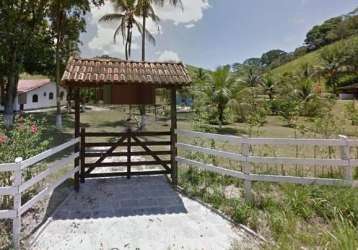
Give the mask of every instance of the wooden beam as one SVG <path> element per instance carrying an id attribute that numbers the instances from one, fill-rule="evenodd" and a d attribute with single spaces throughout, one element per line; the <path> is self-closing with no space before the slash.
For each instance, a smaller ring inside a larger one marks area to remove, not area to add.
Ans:
<path id="1" fill-rule="evenodd" d="M 153 170 L 149 171 L 133 171 L 131 172 L 131 176 L 137 176 L 154 175 L 158 175 L 169 174 L 170 172 L 166 170 Z M 111 173 L 95 173 L 87 175 L 86 174 L 86 178 L 90 178 L 107 177 L 112 177 L 123 176 L 127 176 L 127 172 L 113 172 Z"/>
<path id="2" fill-rule="evenodd" d="M 75 90 L 75 122 L 74 126 L 75 132 L 74 130 L 75 136 L 75 138 L 78 138 L 80 135 L 80 90 L 81 89 L 77 88 Z M 74 175 L 74 187 L 76 191 L 79 191 L 79 184 L 80 186 L 79 179 L 79 173 L 77 170 Z M 79 158 L 77 157 L 74 161 L 74 167 L 77 168 L 79 167 Z M 77 143 L 74 150 L 75 152 L 75 154 L 79 152 L 79 144 Z"/>
<path id="3" fill-rule="evenodd" d="M 128 152 L 127 159 L 127 179 L 130 179 L 131 171 L 131 136 L 128 136 L 127 139 L 128 144 L 127 147 L 127 154 Z M 129 133 L 130 135 L 131 131 L 129 128 Z"/>
<path id="4" fill-rule="evenodd" d="M 177 137 L 176 133 L 177 125 L 177 120 L 176 99 L 176 88 L 171 88 L 171 138 L 171 175 L 172 183 L 175 187 L 177 184 L 177 164 L 176 160 L 177 154 L 177 147 L 176 149 Z"/>
<path id="5" fill-rule="evenodd" d="M 85 128 L 81 128 L 80 136 L 81 136 L 80 154 L 80 165 L 81 163 L 80 172 L 80 182 L 83 183 L 85 182 L 85 148 L 85 135 L 86 133 Z"/>
<path id="6" fill-rule="evenodd" d="M 152 153 L 156 155 L 171 155 L 171 151 L 166 151 L 162 150 L 164 151 L 151 151 L 151 153 L 145 152 L 147 151 L 131 152 L 131 156 L 144 156 L 151 155 Z M 86 158 L 95 158 L 100 157 L 104 154 L 101 152 L 89 152 L 85 153 L 85 155 Z M 126 156 L 129 154 L 126 152 L 114 152 L 110 154 L 107 155 L 110 157 L 117 157 Z"/>
<path id="7" fill-rule="evenodd" d="M 85 147 L 108 147 L 117 146 L 115 147 L 123 146 L 127 147 L 128 146 L 128 142 L 117 143 L 109 142 L 95 142 L 93 143 L 87 143 L 86 142 Z M 148 146 L 160 146 L 171 145 L 171 142 L 169 141 L 147 141 L 145 142 L 132 142 L 131 145 L 132 147 L 136 146 L 140 146 L 142 147 L 143 145 Z"/>
<path id="8" fill-rule="evenodd" d="M 128 134 L 128 132 L 121 132 L 117 133 L 113 132 L 86 132 L 86 136 L 89 137 L 116 137 L 127 136 Z M 169 131 L 151 131 L 153 132 L 147 131 L 134 131 L 130 133 L 135 136 L 167 136 L 171 135 L 171 132 Z"/>
<path id="9" fill-rule="evenodd" d="M 112 147 L 97 160 L 96 163 L 97 164 L 101 163 L 102 161 L 112 153 L 113 153 L 113 151 L 117 148 L 119 144 L 123 143 L 123 141 L 127 138 L 123 136 L 123 137 L 119 139 L 116 143 L 112 143 Z M 85 174 L 87 175 L 92 172 L 95 168 L 95 166 L 91 167 L 91 168 L 87 170 Z M 87 143 L 85 143 L 85 147 L 87 147 Z"/>
<path id="10" fill-rule="evenodd" d="M 130 163 L 126 162 L 111 162 L 93 163 L 89 163 L 85 165 L 86 168 L 90 168 L 103 167 L 119 167 L 123 166 L 124 167 L 128 166 L 128 165 L 132 167 L 133 166 L 153 165 L 162 165 L 163 163 L 168 164 L 169 164 L 172 162 L 168 160 L 169 161 L 134 161 L 136 162 L 131 161 Z M 90 174 L 90 171 L 86 170 L 86 175 Z"/>
<path id="11" fill-rule="evenodd" d="M 162 162 L 162 159 L 152 152 L 146 145 L 142 145 L 142 147 L 149 155 L 153 157 L 154 160 Z M 170 171 L 170 168 L 163 162 L 162 166 L 167 170 Z M 134 136 L 133 135 L 133 139 L 137 142 L 142 142 L 139 139 Z"/>

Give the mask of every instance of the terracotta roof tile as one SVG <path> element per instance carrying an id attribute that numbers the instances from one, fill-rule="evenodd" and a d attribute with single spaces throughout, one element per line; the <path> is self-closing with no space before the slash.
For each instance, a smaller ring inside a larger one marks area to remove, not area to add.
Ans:
<path id="1" fill-rule="evenodd" d="M 150 84 L 160 87 L 183 86 L 189 85 L 192 81 L 185 66 L 181 63 L 143 62 L 127 61 L 111 58 L 101 59 L 103 58 L 86 59 L 80 58 L 70 58 L 65 71 L 63 75 L 61 83 L 66 86 L 91 87 L 106 84 Z"/>
<path id="2" fill-rule="evenodd" d="M 50 83 L 50 80 L 48 79 L 41 79 L 37 80 L 19 80 L 18 83 L 17 92 L 20 93 L 25 93 L 41 87 Z"/>

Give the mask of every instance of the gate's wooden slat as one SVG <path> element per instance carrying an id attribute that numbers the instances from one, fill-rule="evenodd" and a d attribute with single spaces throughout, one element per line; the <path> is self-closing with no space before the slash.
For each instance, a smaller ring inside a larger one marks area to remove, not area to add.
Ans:
<path id="1" fill-rule="evenodd" d="M 170 169 L 171 168 L 166 165 L 168 164 L 165 164 L 161 158 L 160 158 L 149 149 L 146 145 L 142 145 L 142 148 L 152 156 L 154 160 L 161 162 L 163 163 L 161 164 L 165 169 L 169 171 Z M 139 139 L 134 136 L 131 137 L 138 143 L 140 142 L 142 143 L 144 143 L 139 140 Z"/>
<path id="2" fill-rule="evenodd" d="M 135 176 L 152 175 L 157 175 L 170 174 L 170 172 L 166 170 L 154 170 L 150 171 L 133 171 L 131 172 L 131 176 Z M 127 172 L 114 172 L 110 173 L 94 173 L 87 175 L 86 174 L 86 178 L 90 178 L 107 177 L 126 176 L 127 176 Z"/>
<path id="3" fill-rule="evenodd" d="M 119 145 L 120 144 L 124 142 L 128 137 L 122 136 L 124 137 L 120 138 L 117 142 L 112 145 L 110 149 L 106 150 L 108 151 L 102 155 L 96 162 L 96 163 L 100 163 L 109 155 L 107 154 L 113 153 L 113 152 Z M 91 173 L 94 169 L 96 167 L 92 167 L 86 171 L 85 174 L 87 174 Z M 84 162 L 84 168 L 86 164 Z M 86 146 L 87 142 L 86 144 L 85 142 L 85 148 Z"/>
<path id="4" fill-rule="evenodd" d="M 128 162 L 104 162 L 100 163 L 90 163 L 85 165 L 86 168 L 106 167 L 113 167 L 128 166 Z M 142 161 L 130 162 L 130 165 L 133 166 L 152 165 L 160 165 L 163 163 L 168 164 L 172 161 L 167 160 L 169 161 Z M 86 174 L 89 174 L 87 170 Z"/>
<path id="5" fill-rule="evenodd" d="M 85 157 L 90 158 L 97 157 L 101 157 L 105 152 L 102 153 L 98 152 L 91 152 L 89 153 L 85 153 Z M 129 154 L 126 152 L 114 152 L 110 154 L 109 153 L 108 157 L 113 157 L 113 156 L 117 157 L 126 156 Z M 150 155 L 149 153 L 144 151 L 139 151 L 141 152 L 130 152 L 131 156 L 143 156 Z M 171 151 L 150 151 L 153 153 L 157 155 L 170 155 L 171 153 Z"/>
<path id="6" fill-rule="evenodd" d="M 108 155 L 108 154 L 113 153 L 113 151 L 118 147 L 116 146 L 124 142 L 125 139 L 126 141 L 127 137 L 124 136 L 118 140 L 119 141 L 114 144 L 116 145 L 114 145 L 103 154 L 96 162 L 97 163 L 99 163 L 103 161 Z M 85 144 L 86 146 L 86 143 Z"/>
<path id="7" fill-rule="evenodd" d="M 133 131 L 129 133 L 127 132 L 122 132 L 116 133 L 108 132 L 86 132 L 85 136 L 88 137 L 117 137 L 134 135 L 135 136 L 168 136 L 170 135 L 170 131 L 159 131 L 137 132 L 133 132 Z"/>
<path id="8" fill-rule="evenodd" d="M 114 146 L 116 145 L 117 147 L 122 146 L 128 146 L 128 142 L 127 144 L 126 142 L 118 144 L 109 142 L 96 142 L 92 143 L 85 143 L 85 147 L 107 147 Z M 131 145 L 132 147 L 137 146 L 143 146 L 141 145 L 152 146 L 171 145 L 171 142 L 169 141 L 147 141 L 149 142 L 144 142 L 140 143 L 136 142 L 137 143 L 131 143 Z"/>

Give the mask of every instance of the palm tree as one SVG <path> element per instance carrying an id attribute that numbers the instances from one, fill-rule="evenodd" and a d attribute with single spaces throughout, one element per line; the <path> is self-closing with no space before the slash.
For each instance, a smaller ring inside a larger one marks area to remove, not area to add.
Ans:
<path id="1" fill-rule="evenodd" d="M 113 39 L 115 44 L 119 34 L 121 34 L 125 45 L 125 57 L 127 61 L 131 56 L 132 41 L 133 27 L 137 28 L 141 34 L 145 34 L 149 42 L 155 43 L 155 39 L 151 33 L 148 30 L 143 28 L 142 24 L 135 19 L 141 13 L 138 13 L 138 9 L 135 0 L 112 0 L 116 13 L 107 14 L 100 18 L 99 22 L 110 22 L 117 21 L 118 25 L 114 33 Z"/>
<path id="2" fill-rule="evenodd" d="M 267 76 L 263 78 L 262 79 L 259 83 L 265 95 L 266 94 L 268 96 L 270 101 L 272 101 L 274 96 L 276 92 L 276 83 L 274 79 L 270 76 Z"/>
<path id="3" fill-rule="evenodd" d="M 162 6 L 164 5 L 167 0 L 138 0 L 136 13 L 137 15 L 142 17 L 142 27 L 140 31 L 142 35 L 142 61 L 145 61 L 146 56 L 146 40 L 148 40 L 154 44 L 155 42 L 154 38 L 152 37 L 150 33 L 146 32 L 142 32 L 145 31 L 146 29 L 146 24 L 147 18 L 149 18 L 155 22 L 159 22 L 159 18 L 155 13 L 153 6 L 154 4 L 158 4 Z M 140 128 L 144 130 L 145 124 L 144 122 L 145 118 L 145 107 L 144 105 L 140 105 L 139 109 L 141 116 L 141 123 Z M 180 5 L 182 8 L 182 5 L 181 0 L 169 0 L 169 4 L 176 6 Z"/>
<path id="4" fill-rule="evenodd" d="M 231 100 L 232 101 L 234 99 L 237 81 L 236 81 L 231 72 L 229 66 L 219 66 L 215 71 L 208 73 L 208 82 L 203 89 L 205 94 L 209 99 L 210 103 L 208 104 L 216 107 L 218 115 L 218 119 L 220 127 L 221 127 L 224 121 L 224 113 L 225 109 Z"/>
<path id="5" fill-rule="evenodd" d="M 155 13 L 153 6 L 155 4 L 162 6 L 167 2 L 171 5 L 176 6 L 180 6 L 182 9 L 183 7 L 181 0 L 138 0 L 137 5 L 137 9 L 136 13 L 137 15 L 142 17 L 142 26 L 143 30 L 146 30 L 147 21 L 147 17 L 156 22 L 160 21 L 159 20 L 159 18 Z M 145 32 L 141 32 L 142 36 L 142 61 L 145 61 L 146 49 L 145 43 L 147 39 L 147 35 L 149 35 Z"/>
<path id="6" fill-rule="evenodd" d="M 258 71 L 251 67 L 248 70 L 246 77 L 247 78 L 243 81 L 250 87 L 256 87 L 259 83 L 260 85 L 261 79 L 261 75 Z"/>
<path id="7" fill-rule="evenodd" d="M 316 97 L 316 94 L 314 89 L 314 85 L 311 79 L 310 78 L 300 81 L 300 84 L 295 88 L 294 92 L 296 96 L 303 104 L 306 103 Z"/>
<path id="8" fill-rule="evenodd" d="M 337 94 L 337 86 L 338 78 L 339 74 L 343 72 L 345 69 L 344 64 L 345 58 L 346 60 L 345 50 L 342 46 L 338 44 L 339 45 L 335 45 L 332 47 L 323 49 L 321 53 L 320 54 L 320 58 L 322 63 L 320 68 L 320 72 L 327 80 L 326 84 L 331 88 L 334 94 Z"/>

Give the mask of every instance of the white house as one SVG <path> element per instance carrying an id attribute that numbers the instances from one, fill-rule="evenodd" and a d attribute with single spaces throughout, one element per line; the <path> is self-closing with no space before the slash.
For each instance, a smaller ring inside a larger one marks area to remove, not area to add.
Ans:
<path id="1" fill-rule="evenodd" d="M 54 107 L 56 106 L 56 84 L 48 79 L 41 79 L 37 80 L 19 80 L 18 85 L 17 91 L 17 95 L 15 99 L 14 108 L 17 112 L 21 109 L 26 110 L 31 110 L 47 108 Z M 61 105 L 65 105 L 66 103 L 67 94 L 66 89 L 60 87 L 60 95 Z M 4 110 L 4 107 L 0 105 L 0 110 Z"/>

